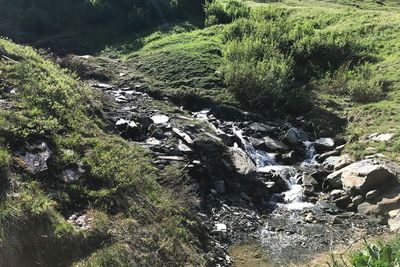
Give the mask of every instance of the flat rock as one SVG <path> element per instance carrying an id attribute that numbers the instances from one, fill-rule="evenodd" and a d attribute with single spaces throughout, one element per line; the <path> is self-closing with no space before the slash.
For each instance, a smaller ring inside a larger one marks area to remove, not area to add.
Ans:
<path id="1" fill-rule="evenodd" d="M 155 115 L 151 117 L 152 121 L 156 124 L 161 124 L 168 123 L 170 119 L 168 116 L 164 115 Z"/>
<path id="2" fill-rule="evenodd" d="M 179 138 L 187 144 L 192 145 L 194 143 L 191 137 L 186 133 L 177 128 L 173 128 L 173 133 Z"/>
<path id="3" fill-rule="evenodd" d="M 368 138 L 373 141 L 382 142 L 390 141 L 394 136 L 396 134 L 392 133 L 374 133 L 370 135 L 369 134 Z"/>

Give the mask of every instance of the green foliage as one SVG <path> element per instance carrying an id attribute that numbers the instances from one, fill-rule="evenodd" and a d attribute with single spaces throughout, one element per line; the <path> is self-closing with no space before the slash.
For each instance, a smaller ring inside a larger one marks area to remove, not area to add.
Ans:
<path id="1" fill-rule="evenodd" d="M 275 105 L 279 105 L 284 99 L 292 84 L 292 69 L 293 63 L 292 59 L 278 52 L 276 46 L 266 44 L 263 40 L 246 37 L 239 41 L 232 41 L 226 44 L 225 49 L 225 59 L 226 63 L 224 69 L 226 82 L 242 103 L 249 107 L 259 107 Z"/>
<path id="2" fill-rule="evenodd" d="M 382 87 L 380 82 L 376 80 L 368 69 L 367 65 L 357 66 L 368 59 L 368 47 L 361 45 L 357 40 L 353 40 L 352 35 L 321 30 L 327 23 L 322 20 L 300 20 L 295 16 L 295 12 L 287 9 L 272 7 L 253 10 L 249 18 L 237 20 L 227 27 L 224 35 L 225 43 L 223 69 L 226 84 L 231 91 L 235 93 L 242 104 L 255 109 L 276 109 L 277 107 L 286 108 L 291 111 L 296 111 L 294 101 L 297 97 L 302 104 L 298 105 L 297 112 L 305 111 L 307 104 L 308 89 L 310 82 L 317 81 L 326 76 L 332 77 L 331 75 L 345 66 L 355 75 L 346 80 L 346 87 L 352 98 L 362 102 L 375 101 L 382 93 Z"/>
<path id="3" fill-rule="evenodd" d="M 378 242 L 374 244 L 365 243 L 364 248 L 355 251 L 349 255 L 349 261 L 351 262 L 351 266 L 356 267 L 366 267 L 364 266 L 373 267 L 389 267 L 400 266 L 400 241 L 397 237 L 396 239 L 389 241 L 382 242 Z M 334 257 L 333 256 L 331 262 L 328 266 L 336 267 L 349 266 L 344 262 Z"/>
<path id="4" fill-rule="evenodd" d="M 237 0 L 220 1 L 218 0 L 212 0 L 207 2 L 206 3 L 204 8 L 205 10 L 206 19 L 205 24 L 206 26 L 210 26 L 218 24 L 226 24 L 231 22 L 239 18 L 246 17 L 250 16 L 250 9 L 248 6 Z"/>
<path id="5" fill-rule="evenodd" d="M 384 94 L 384 89 L 383 82 L 377 77 L 373 75 L 375 71 L 373 65 L 367 63 L 359 66 L 352 70 L 346 65 L 344 65 L 332 74 L 328 73 L 326 77 L 319 82 L 319 87 L 329 93 L 338 95 L 347 96 L 353 101 L 361 103 L 376 102 L 383 98 Z"/>

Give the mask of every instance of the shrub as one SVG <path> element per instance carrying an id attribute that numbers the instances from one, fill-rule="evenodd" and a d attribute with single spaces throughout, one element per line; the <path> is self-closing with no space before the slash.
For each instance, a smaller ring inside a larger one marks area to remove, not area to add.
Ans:
<path id="1" fill-rule="evenodd" d="M 282 101 L 287 91 L 293 83 L 291 77 L 293 62 L 291 58 L 280 53 L 273 44 L 264 43 L 261 39 L 245 38 L 241 41 L 232 41 L 226 44 L 225 53 L 225 66 L 224 68 L 226 84 L 238 98 L 241 102 L 249 107 L 258 108 L 262 108 L 267 106 L 276 105 Z"/>
<path id="2" fill-rule="evenodd" d="M 241 2 L 234 0 L 230 0 L 226 3 L 214 0 L 206 3 L 205 7 L 206 23 L 205 21 L 206 26 L 211 26 L 217 24 L 226 24 L 231 22 L 236 19 L 244 17 L 249 17 L 250 13 L 250 8 Z"/>
<path id="3" fill-rule="evenodd" d="M 356 102 L 365 103 L 377 101 L 383 97 L 384 91 L 383 81 L 374 75 L 374 70 L 371 64 L 366 63 L 352 70 L 348 64 L 345 64 L 332 74 L 327 74 L 325 78 L 320 81 L 319 87 L 324 91 L 328 93 L 338 95 L 350 97 L 350 99 Z"/>

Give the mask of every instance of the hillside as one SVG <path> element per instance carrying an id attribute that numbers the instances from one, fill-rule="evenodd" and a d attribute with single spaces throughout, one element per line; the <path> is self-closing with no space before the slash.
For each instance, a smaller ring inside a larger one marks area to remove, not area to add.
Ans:
<path id="1" fill-rule="evenodd" d="M 396 1 L 309 0 L 255 1 L 216 0 L 212 1 L 135 1 L 12 1 L 0 0 L 0 65 L 0 266 L 375 266 L 394 266 L 400 261 L 398 239 L 393 233 L 400 228 L 399 202 L 400 192 L 400 109 L 400 3 Z"/>

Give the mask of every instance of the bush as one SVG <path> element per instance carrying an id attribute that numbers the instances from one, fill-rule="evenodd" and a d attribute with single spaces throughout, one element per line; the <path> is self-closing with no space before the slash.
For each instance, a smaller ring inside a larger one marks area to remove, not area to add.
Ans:
<path id="1" fill-rule="evenodd" d="M 364 48 L 352 40 L 350 35 L 340 35 L 318 30 L 319 23 L 313 22 L 304 23 L 289 21 L 290 12 L 277 8 L 266 8 L 252 12 L 250 18 L 242 18 L 235 21 L 225 30 L 224 37 L 225 46 L 224 55 L 224 67 L 225 81 L 230 90 L 235 93 L 241 103 L 257 109 L 282 107 L 296 112 L 295 107 L 303 110 L 308 104 L 306 97 L 310 94 L 304 89 L 310 81 L 319 79 L 327 73 L 332 73 L 347 63 L 351 69 L 362 61 Z M 354 72 L 355 80 L 347 83 L 347 92 L 358 101 L 364 102 L 376 98 L 382 90 L 379 82 L 365 78 L 371 74 L 361 68 L 359 72 Z M 302 102 L 301 107 L 295 104 L 296 99 Z M 295 88 L 303 88 L 301 89 L 291 90 Z"/>
<path id="2" fill-rule="evenodd" d="M 246 38 L 241 41 L 232 41 L 226 44 L 225 53 L 225 65 L 224 70 L 226 83 L 230 89 L 238 98 L 242 103 L 249 107 L 258 108 L 262 108 L 267 106 L 276 105 L 281 102 L 292 84 L 291 76 L 292 72 L 293 62 L 291 58 L 280 53 L 274 45 L 263 42 L 261 39 Z"/>
<path id="3" fill-rule="evenodd" d="M 327 74 L 325 78 L 320 81 L 319 87 L 324 91 L 331 94 L 350 97 L 351 100 L 361 103 L 366 103 L 380 100 L 384 94 L 384 90 L 383 81 L 374 75 L 374 70 L 371 64 L 366 63 L 354 69 L 350 69 L 349 64 L 344 65 L 332 74 Z"/>
<path id="4" fill-rule="evenodd" d="M 226 24 L 231 22 L 236 19 L 244 17 L 249 17 L 250 13 L 250 8 L 241 2 L 236 0 L 230 0 L 224 3 L 224 2 L 215 0 L 206 3 L 205 7 L 206 23 L 205 21 L 206 26 L 210 26 L 218 24 Z"/>

